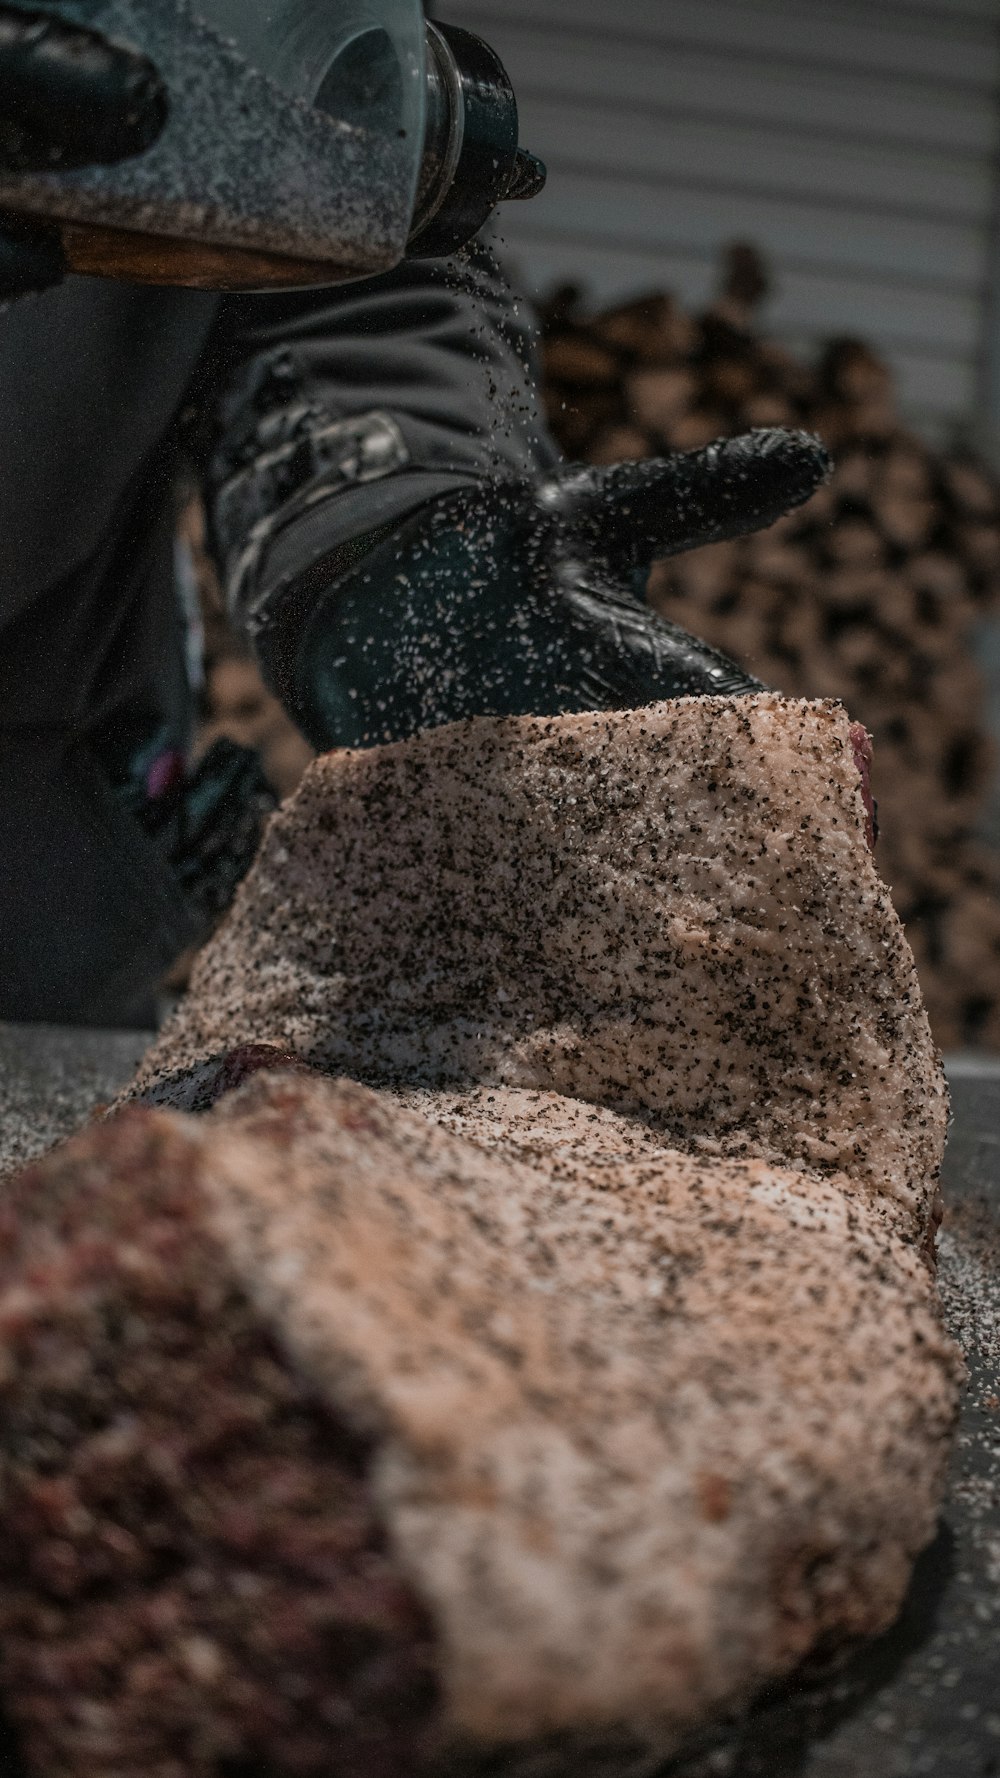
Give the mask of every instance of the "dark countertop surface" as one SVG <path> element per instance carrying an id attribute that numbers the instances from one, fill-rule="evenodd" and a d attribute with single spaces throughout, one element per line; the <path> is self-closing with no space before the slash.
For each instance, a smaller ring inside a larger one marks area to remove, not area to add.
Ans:
<path id="1" fill-rule="evenodd" d="M 938 1539 L 921 1559 L 901 1619 L 885 1637 L 864 1647 L 844 1669 L 810 1684 L 785 1689 L 702 1754 L 671 1771 L 688 1778 L 1000 1778 L 1000 1063 L 957 1057 L 949 1065 L 955 1115 L 943 1175 L 947 1212 L 940 1245 L 940 1281 L 946 1316 L 969 1361 L 970 1375 L 950 1490 Z M 142 1034 L 68 1032 L 0 1026 L 0 1174 L 75 1128 L 97 1104 L 109 1101 L 128 1079 L 149 1038 Z M 0 1743 L 0 1778 L 14 1778 L 17 1768 Z M 656 1778 L 648 1763 L 621 1773 L 621 1778 Z"/>

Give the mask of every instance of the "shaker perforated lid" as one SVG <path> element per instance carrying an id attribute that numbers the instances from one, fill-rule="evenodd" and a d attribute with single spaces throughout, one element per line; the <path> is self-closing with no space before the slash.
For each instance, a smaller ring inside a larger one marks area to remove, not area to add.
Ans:
<path id="1" fill-rule="evenodd" d="M 542 162 L 519 146 L 519 118 L 514 90 L 501 60 L 489 45 L 471 33 L 454 26 L 428 23 L 427 112 L 424 153 L 408 257 L 430 257 L 450 252 L 470 241 L 502 200 L 533 198 L 544 186 L 547 174 Z"/>

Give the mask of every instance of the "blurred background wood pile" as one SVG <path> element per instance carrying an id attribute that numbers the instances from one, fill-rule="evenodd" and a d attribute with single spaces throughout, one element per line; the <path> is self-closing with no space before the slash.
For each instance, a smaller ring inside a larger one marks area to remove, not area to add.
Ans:
<path id="1" fill-rule="evenodd" d="M 196 748 L 202 754 L 222 735 L 259 752 L 266 775 L 277 793 L 283 798 L 293 792 L 314 753 L 278 702 L 267 690 L 246 642 L 236 633 L 228 617 L 220 584 L 207 548 L 202 506 L 193 487 L 182 501 L 179 537 L 188 557 L 200 603 L 204 645 L 204 682 L 202 692 L 202 718 Z"/>
<path id="2" fill-rule="evenodd" d="M 939 1044 L 1000 1049 L 1000 871 L 996 854 L 976 838 L 995 765 L 984 712 L 984 683 L 973 652 L 974 627 L 1000 602 L 1000 485 L 977 461 L 937 455 L 899 423 L 889 370 L 861 341 L 831 341 L 816 365 L 806 365 L 754 331 L 754 309 L 767 290 L 767 271 L 751 248 L 734 247 L 727 254 L 720 297 L 706 314 L 692 319 L 666 294 L 656 294 L 603 313 L 585 315 L 579 293 L 569 286 L 554 292 L 543 312 L 547 401 L 553 427 L 568 456 L 603 463 L 695 447 L 753 426 L 802 425 L 821 434 L 835 455 L 834 480 L 807 507 L 756 538 L 711 546 L 657 566 L 649 586 L 656 609 L 732 654 L 763 681 L 793 695 L 839 697 L 873 734 L 880 820 L 879 865 L 909 932 Z"/>

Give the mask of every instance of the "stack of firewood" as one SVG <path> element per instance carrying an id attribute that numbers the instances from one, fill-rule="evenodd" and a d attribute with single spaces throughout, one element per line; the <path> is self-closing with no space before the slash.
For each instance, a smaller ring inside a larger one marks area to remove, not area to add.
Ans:
<path id="1" fill-rule="evenodd" d="M 938 456 L 899 422 L 889 369 L 859 341 L 835 341 L 812 367 L 755 332 L 752 312 L 767 288 L 766 274 L 752 249 L 731 249 L 722 294 L 709 313 L 693 320 L 666 294 L 586 317 L 575 291 L 559 290 L 543 311 L 549 419 L 568 456 L 604 463 L 686 449 L 753 426 L 804 425 L 823 436 L 837 460 L 833 481 L 803 509 L 756 538 L 704 548 L 656 567 L 649 594 L 658 610 L 727 651 L 767 683 L 793 695 L 838 697 L 873 733 L 881 831 L 879 863 L 909 932 L 938 1040 L 946 1048 L 974 1045 L 1000 1050 L 1000 864 L 974 837 L 996 762 L 984 718 L 984 686 L 972 652 L 972 628 L 1000 598 L 1000 484 L 976 461 Z"/>
<path id="2" fill-rule="evenodd" d="M 204 680 L 197 748 L 200 754 L 222 735 L 258 752 L 269 783 L 282 798 L 294 791 L 314 753 L 277 700 L 267 690 L 245 639 L 237 635 L 229 619 L 218 577 L 207 548 L 203 508 L 192 487 L 183 503 L 180 521 L 180 539 L 188 553 L 199 596 L 204 641 L 203 654 Z"/>

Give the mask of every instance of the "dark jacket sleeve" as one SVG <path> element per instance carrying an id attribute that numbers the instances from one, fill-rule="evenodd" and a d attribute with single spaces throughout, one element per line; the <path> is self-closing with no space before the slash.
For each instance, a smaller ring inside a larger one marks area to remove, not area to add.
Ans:
<path id="1" fill-rule="evenodd" d="M 252 635 L 264 605 L 320 558 L 360 535 L 399 519 L 428 500 L 471 481 L 500 474 L 531 477 L 555 462 L 558 453 L 536 409 L 532 331 L 526 305 L 518 302 L 488 247 L 480 242 L 457 260 L 406 263 L 388 276 L 326 292 L 230 300 L 220 320 L 212 444 L 204 477 L 211 528 L 235 616 Z"/>
<path id="2" fill-rule="evenodd" d="M 174 505 L 172 431 L 215 324 L 218 299 L 196 292 L 143 290 L 75 277 L 42 296 L 0 308 L 0 875 L 0 1020 L 98 1021 L 135 1018 L 139 1005 L 195 931 L 166 861 L 114 792 L 106 761 L 128 752 L 133 741 L 168 727 L 182 744 L 190 712 L 182 623 L 173 587 Z"/>
<path id="3" fill-rule="evenodd" d="M 206 497 L 235 612 L 250 624 L 255 603 L 337 545 L 467 481 L 499 472 L 529 474 L 554 459 L 554 448 L 534 415 L 528 371 L 531 343 L 525 320 L 488 253 L 479 247 L 461 265 L 408 264 L 389 277 L 332 291 L 224 300 L 195 292 L 134 290 L 80 279 L 0 314 L 0 383 L 5 401 L 0 443 L 0 828 L 8 867 L 0 876 L 0 1018 L 113 1017 L 154 982 L 189 935 L 177 887 L 151 843 L 112 796 L 103 769 L 108 746 L 154 727 L 174 708 L 181 633 L 172 583 L 172 433 L 180 410 L 194 403 L 207 417 Z"/>
<path id="4" fill-rule="evenodd" d="M 77 277 L 37 298 L 27 298 L 0 311 L 0 728 L 45 723 L 87 731 L 108 712 L 146 694 L 139 686 L 163 666 L 163 626 L 168 620 L 174 458 L 168 440 L 213 330 L 219 299 L 192 291 L 138 289 Z"/>

